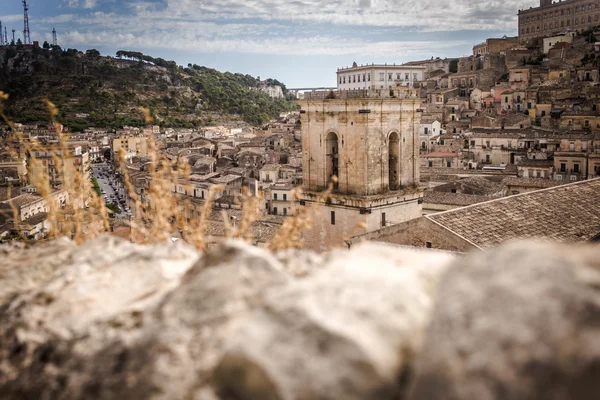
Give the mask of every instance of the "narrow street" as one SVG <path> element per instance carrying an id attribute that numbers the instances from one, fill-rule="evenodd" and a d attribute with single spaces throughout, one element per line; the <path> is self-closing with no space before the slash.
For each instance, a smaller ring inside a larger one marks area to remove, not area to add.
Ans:
<path id="1" fill-rule="evenodd" d="M 120 179 L 116 177 L 116 173 L 110 164 L 103 163 L 101 164 L 94 164 L 92 167 L 93 175 L 97 180 L 100 188 L 102 192 L 102 196 L 106 204 L 114 204 L 118 206 L 120 212 L 115 216 L 119 218 L 131 217 L 131 212 L 127 206 L 127 197 L 126 192 Z"/>

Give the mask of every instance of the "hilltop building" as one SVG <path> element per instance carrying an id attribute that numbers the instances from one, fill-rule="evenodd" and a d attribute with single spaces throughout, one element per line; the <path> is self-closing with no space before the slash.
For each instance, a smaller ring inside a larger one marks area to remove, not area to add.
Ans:
<path id="1" fill-rule="evenodd" d="M 565 0 L 554 2 L 551 0 L 540 0 L 540 7 L 532 8 L 525 10 L 519 10 L 518 14 L 519 32 L 519 42 L 524 43 L 530 40 L 544 37 L 553 36 L 566 31 L 582 32 L 592 26 L 598 26 L 600 18 L 600 6 L 597 1 L 587 0 Z"/>
<path id="2" fill-rule="evenodd" d="M 519 37 L 509 37 L 505 36 L 501 38 L 489 38 L 484 42 L 474 46 L 473 51 L 473 56 L 479 56 L 489 54 L 501 53 L 507 50 L 519 45 Z"/>
<path id="3" fill-rule="evenodd" d="M 306 95 L 304 100 L 299 102 L 301 106 L 303 165 L 303 195 L 300 206 L 315 207 L 313 228 L 304 232 L 305 246 L 318 251 L 323 251 L 345 245 L 344 239 L 357 234 L 373 231 L 392 224 L 396 224 L 422 216 L 422 191 L 418 189 L 419 179 L 419 130 L 421 115 L 420 109 L 421 101 L 416 90 L 402 88 L 382 91 L 339 91 L 334 93 L 316 92 Z M 322 199 L 320 194 L 328 188 L 334 176 L 338 178 L 337 183 L 333 184 L 333 194 L 327 199 Z"/>
<path id="4" fill-rule="evenodd" d="M 357 65 L 355 62 L 352 67 L 338 69 L 337 74 L 338 90 L 380 89 L 388 89 L 403 86 L 414 87 L 415 83 L 423 81 L 428 68 L 423 66 L 405 65 L 391 65 L 385 64 Z"/>

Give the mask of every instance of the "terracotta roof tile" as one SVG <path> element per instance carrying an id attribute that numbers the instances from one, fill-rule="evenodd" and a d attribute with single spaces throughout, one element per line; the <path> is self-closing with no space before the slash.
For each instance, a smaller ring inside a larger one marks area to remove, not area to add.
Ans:
<path id="1" fill-rule="evenodd" d="M 511 240 L 541 237 L 567 243 L 590 241 L 600 233 L 600 208 L 596 205 L 600 203 L 600 179 L 589 180 L 585 181 L 513 196 L 427 216 L 427 218 L 454 233 L 464 238 L 482 249 L 490 248 Z"/>

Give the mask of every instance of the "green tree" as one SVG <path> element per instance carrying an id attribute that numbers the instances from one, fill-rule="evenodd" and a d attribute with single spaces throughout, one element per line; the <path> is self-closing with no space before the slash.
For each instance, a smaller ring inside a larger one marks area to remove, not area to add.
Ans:
<path id="1" fill-rule="evenodd" d="M 94 49 L 90 49 L 85 52 L 86 56 L 93 58 L 97 58 L 101 56 L 101 54 L 98 50 Z"/>
<path id="2" fill-rule="evenodd" d="M 110 161 L 111 157 L 111 150 L 109 149 L 105 149 L 103 152 L 104 159 L 107 161 Z"/>
<path id="3" fill-rule="evenodd" d="M 50 44 L 46 41 L 44 41 L 43 46 L 42 45 L 43 49 L 48 50 L 50 49 Z"/>

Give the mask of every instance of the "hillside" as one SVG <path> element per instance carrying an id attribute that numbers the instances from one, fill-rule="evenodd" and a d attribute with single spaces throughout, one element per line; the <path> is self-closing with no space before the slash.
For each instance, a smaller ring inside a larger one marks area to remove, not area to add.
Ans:
<path id="1" fill-rule="evenodd" d="M 5 111 L 11 119 L 24 123 L 43 122 L 48 121 L 48 113 L 40 98 L 47 97 L 58 106 L 60 112 L 59 121 L 76 131 L 88 126 L 115 127 L 126 125 L 138 126 L 144 123 L 140 107 L 147 107 L 160 125 L 167 127 L 194 127 L 235 120 L 255 125 L 260 125 L 282 112 L 295 109 L 292 99 L 272 99 L 265 94 L 251 88 L 259 87 L 259 80 L 249 75 L 225 73 L 191 64 L 186 69 L 173 62 L 133 52 L 118 51 L 117 58 L 103 57 L 95 50 L 89 50 L 85 53 L 72 49 L 64 51 L 58 47 L 50 49 L 3 46 L 0 50 L 0 90 L 9 93 L 10 97 Z M 279 84 L 287 96 L 285 86 L 274 80 L 266 80 L 270 84 Z"/>

